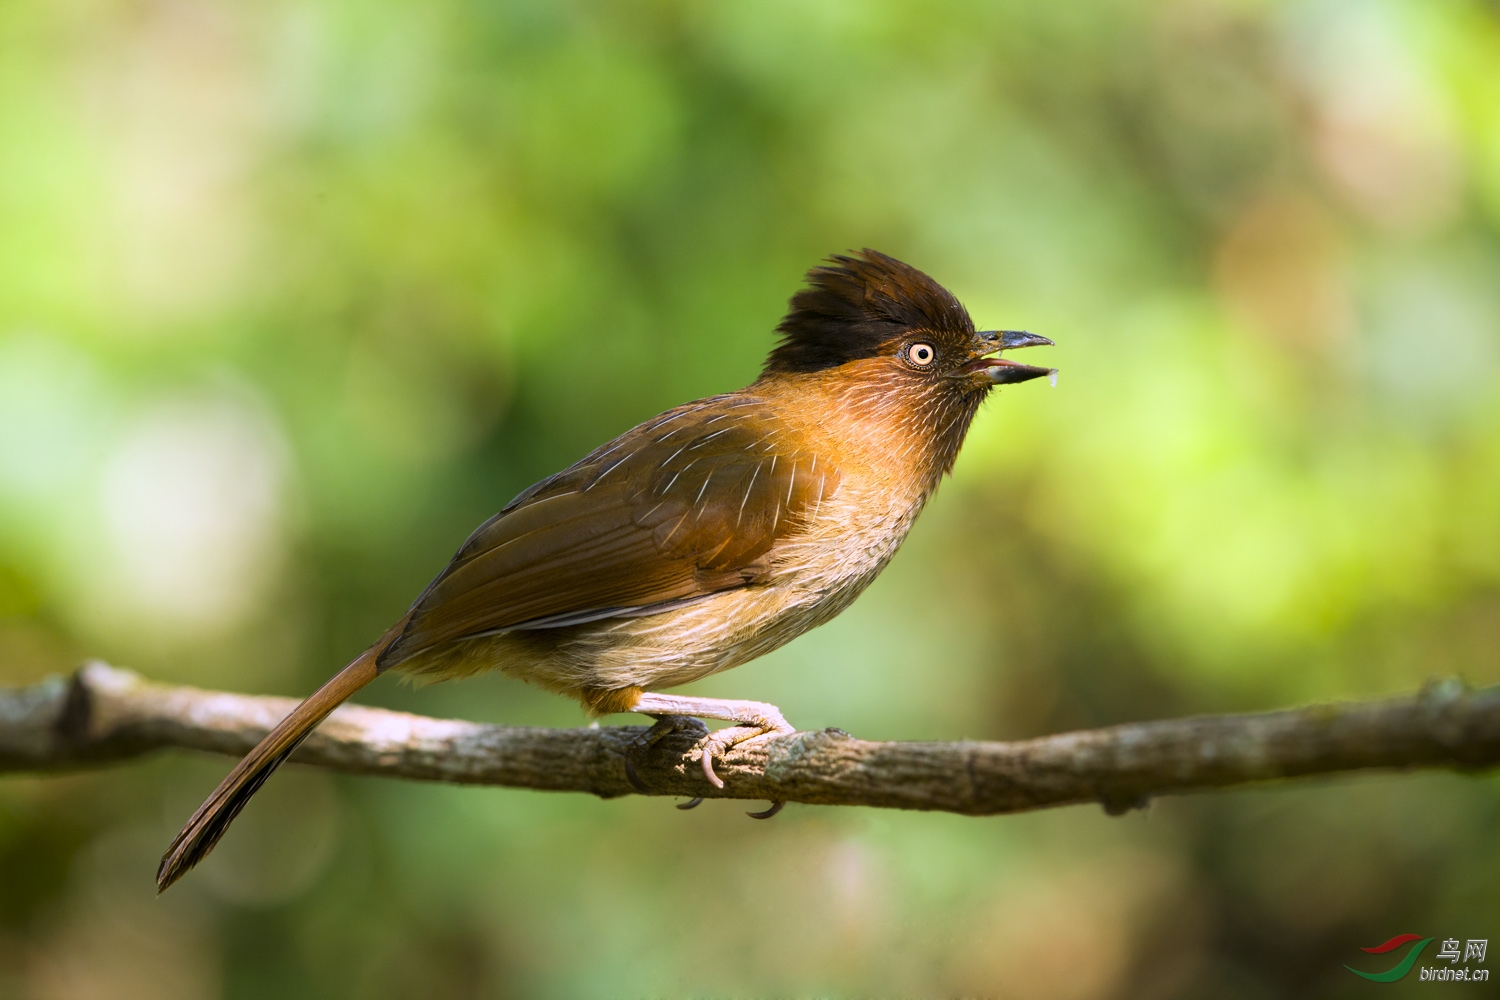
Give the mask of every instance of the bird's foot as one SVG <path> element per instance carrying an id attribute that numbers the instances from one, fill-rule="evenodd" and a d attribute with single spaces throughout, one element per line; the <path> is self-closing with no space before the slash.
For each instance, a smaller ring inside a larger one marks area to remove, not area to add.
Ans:
<path id="1" fill-rule="evenodd" d="M 646 692 L 641 694 L 630 710 L 657 718 L 658 723 L 631 744 L 635 754 L 642 753 L 670 733 L 688 730 L 703 734 L 696 745 L 705 777 L 714 787 L 722 789 L 725 783 L 715 773 L 713 763 L 715 756 L 724 758 L 730 750 L 796 733 L 776 706 L 760 702 L 675 696 Z M 627 751 L 626 762 L 627 777 L 639 791 L 648 791 L 635 770 L 631 751 Z M 746 814 L 757 819 L 768 819 L 780 812 L 785 802 L 775 800 L 767 810 Z M 732 725 L 711 733 L 696 720 L 702 718 L 729 721 Z M 689 810 L 702 802 L 701 798 L 696 798 L 677 807 Z"/>
<path id="2" fill-rule="evenodd" d="M 731 749 L 740 748 L 777 737 L 793 734 L 795 730 L 785 719 L 776 706 L 761 702 L 677 696 L 643 692 L 632 707 L 631 711 L 656 716 L 687 716 L 728 721 L 731 725 L 703 736 L 697 747 L 705 777 L 715 788 L 723 788 L 724 784 L 714 771 L 714 757 L 723 759 Z"/>
<path id="3" fill-rule="evenodd" d="M 769 711 L 752 720 L 736 720 L 738 724 L 725 727 L 709 734 L 700 740 L 697 748 L 701 753 L 701 764 L 706 779 L 717 788 L 724 788 L 724 782 L 716 774 L 714 768 L 714 758 L 725 759 L 730 749 L 743 748 L 778 737 L 792 734 L 796 731 L 773 706 L 763 705 Z"/>
<path id="4" fill-rule="evenodd" d="M 731 748 L 740 747 L 796 733 L 794 727 L 790 726 L 775 707 L 761 703 L 739 703 L 754 705 L 763 710 L 752 722 L 726 727 L 711 733 L 699 742 L 702 766 L 706 779 L 717 788 L 724 788 L 724 783 L 713 770 L 714 756 L 724 757 Z M 776 799 L 766 810 L 747 812 L 748 817 L 760 820 L 774 818 L 783 808 L 786 802 Z"/>
<path id="5" fill-rule="evenodd" d="M 707 739 L 708 731 L 704 723 L 688 715 L 665 714 L 652 714 L 656 720 L 655 724 L 628 744 L 625 749 L 624 760 L 627 779 L 634 788 L 643 793 L 650 793 L 651 789 L 640 779 L 636 763 L 665 737 L 680 732 Z"/>

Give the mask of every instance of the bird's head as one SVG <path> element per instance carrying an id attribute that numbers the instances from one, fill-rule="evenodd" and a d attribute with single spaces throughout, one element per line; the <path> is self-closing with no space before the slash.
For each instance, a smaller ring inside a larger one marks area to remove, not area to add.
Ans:
<path id="1" fill-rule="evenodd" d="M 768 358 L 762 379 L 811 379 L 840 388 L 840 396 L 879 408 L 881 418 L 923 428 L 935 449 L 940 467 L 949 467 L 979 403 L 995 386 L 1055 375 L 1055 369 L 1027 365 L 999 356 L 1005 350 L 1053 343 L 1046 338 L 1022 331 L 978 331 L 963 304 L 928 275 L 887 255 L 868 249 L 849 255 L 837 255 L 807 274 L 807 285 L 792 298 L 789 311 L 777 329 L 781 339 Z"/>
<path id="2" fill-rule="evenodd" d="M 964 305 L 928 275 L 887 255 L 867 249 L 851 256 L 834 255 L 828 265 L 813 268 L 807 275 L 808 286 L 791 298 L 790 311 L 777 328 L 782 340 L 768 357 L 765 375 L 823 372 L 854 364 L 846 373 L 854 378 L 886 373 L 912 385 L 936 386 L 955 395 L 981 394 L 997 385 L 1025 381 L 1054 373 L 1053 369 L 1025 365 L 998 356 L 1004 350 L 1052 344 L 1049 339 L 1022 331 L 977 331 Z"/>

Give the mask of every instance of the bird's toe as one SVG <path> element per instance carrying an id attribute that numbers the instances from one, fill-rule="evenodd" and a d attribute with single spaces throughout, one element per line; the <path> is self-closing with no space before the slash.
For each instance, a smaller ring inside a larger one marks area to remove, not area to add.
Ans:
<path id="1" fill-rule="evenodd" d="M 623 754 L 625 773 L 627 779 L 633 788 L 642 793 L 649 793 L 653 790 L 640 777 L 641 770 L 650 771 L 647 758 L 652 750 L 664 739 L 676 733 L 685 733 L 700 740 L 707 737 L 708 729 L 699 719 L 681 715 L 656 715 L 656 723 L 626 744 Z"/>

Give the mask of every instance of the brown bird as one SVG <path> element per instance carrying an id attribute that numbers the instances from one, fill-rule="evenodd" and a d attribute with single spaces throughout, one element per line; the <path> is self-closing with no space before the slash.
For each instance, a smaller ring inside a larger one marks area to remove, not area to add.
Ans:
<path id="1" fill-rule="evenodd" d="M 247 801 L 320 721 L 358 690 L 391 669 L 440 680 L 495 669 L 579 700 L 591 715 L 634 712 L 665 718 L 688 716 L 732 722 L 700 742 L 705 779 L 722 788 L 712 762 L 734 745 L 794 731 L 775 706 L 758 702 L 672 696 L 655 692 L 742 664 L 831 619 L 857 597 L 891 559 L 943 475 L 950 471 L 977 409 L 993 387 L 1056 373 L 999 357 L 1000 350 L 1052 343 L 1021 331 L 978 331 L 958 300 L 927 275 L 886 255 L 866 250 L 811 270 L 778 329 L 780 338 L 757 381 L 742 390 L 681 405 L 647 421 L 525 491 L 475 531 L 401 619 L 290 714 L 236 766 L 181 830 L 161 862 L 156 881 L 162 891 L 209 853 Z"/>

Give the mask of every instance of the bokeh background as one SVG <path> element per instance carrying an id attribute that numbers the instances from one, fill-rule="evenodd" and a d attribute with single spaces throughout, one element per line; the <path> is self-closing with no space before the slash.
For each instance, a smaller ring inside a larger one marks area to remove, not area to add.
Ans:
<path id="1" fill-rule="evenodd" d="M 1479 0 L 585 3 L 448 0 L 28 0 L 0 5 L 0 684 L 25 684 L 98 656 L 166 681 L 303 695 L 382 631 L 476 525 L 522 488 L 661 408 L 749 382 L 804 271 L 829 252 L 870 245 L 913 262 L 956 291 L 981 324 L 1044 332 L 1062 380 L 1004 389 L 983 411 L 957 468 L 890 569 L 848 613 L 785 649 L 692 690 L 775 702 L 802 728 L 837 725 L 865 738 L 1002 739 L 1130 720 L 1409 692 L 1434 676 L 1500 682 L 1500 10 Z M 795 806 L 761 824 L 730 802 L 679 814 L 668 801 L 424 786 L 287 769 L 200 870 L 159 901 L 150 881 L 161 848 L 230 762 L 179 753 L 77 776 L 0 778 L 0 996 L 32 998 L 663 996 L 1329 997 L 1380 991 L 1342 969 L 1392 934 L 1500 939 L 1500 781 L 1445 773 L 1364 776 L 1169 799 L 1117 820 L 1093 806 L 990 819 Z M 576 706 L 497 677 L 416 690 L 386 681 L 361 699 L 435 715 L 566 727 L 584 722 Z"/>

